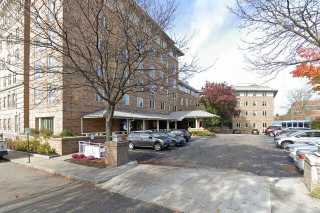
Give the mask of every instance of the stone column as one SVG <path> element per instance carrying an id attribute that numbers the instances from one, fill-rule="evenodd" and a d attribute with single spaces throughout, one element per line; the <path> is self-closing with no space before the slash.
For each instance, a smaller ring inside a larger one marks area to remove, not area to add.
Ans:
<path id="1" fill-rule="evenodd" d="M 178 127 L 177 121 L 175 121 L 175 129 L 179 128 Z"/>
<path id="2" fill-rule="evenodd" d="M 129 119 L 126 120 L 127 126 L 127 132 L 129 135 L 130 131 L 130 123 Z"/>
<path id="3" fill-rule="evenodd" d="M 129 159 L 128 152 L 128 141 L 116 142 L 111 141 L 106 143 L 106 164 L 110 165 L 111 166 L 115 166 L 117 167 L 125 164 L 128 163 Z"/>
<path id="4" fill-rule="evenodd" d="M 197 119 L 195 119 L 195 128 L 198 129 L 200 128 L 199 124 L 199 120 Z"/>
<path id="5" fill-rule="evenodd" d="M 171 130 L 170 129 L 170 121 L 167 120 L 167 131 Z"/>
<path id="6" fill-rule="evenodd" d="M 304 181 L 307 187 L 310 192 L 314 190 L 315 188 L 320 186 L 320 157 L 315 156 L 310 154 L 311 155 L 306 155 L 304 163 Z"/>
<path id="7" fill-rule="evenodd" d="M 160 124 L 158 119 L 156 122 L 157 127 L 157 131 L 161 130 L 160 129 Z"/>
<path id="8" fill-rule="evenodd" d="M 142 125 L 142 129 L 145 130 L 146 130 L 146 125 L 145 120 L 141 121 L 143 122 Z"/>

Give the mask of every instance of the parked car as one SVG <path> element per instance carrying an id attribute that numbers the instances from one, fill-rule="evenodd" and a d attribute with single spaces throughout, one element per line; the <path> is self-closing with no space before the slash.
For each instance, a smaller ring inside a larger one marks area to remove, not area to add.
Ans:
<path id="1" fill-rule="evenodd" d="M 258 129 L 254 129 L 250 132 L 254 135 L 259 135 L 260 133 Z"/>
<path id="2" fill-rule="evenodd" d="M 264 133 L 266 134 L 264 135 L 275 136 L 274 131 L 278 130 L 282 130 L 282 126 L 278 125 L 280 126 L 277 125 L 273 125 L 275 126 L 270 126 L 266 129 Z"/>
<path id="3" fill-rule="evenodd" d="M 179 130 L 173 130 L 169 132 L 173 134 L 175 134 L 173 135 L 184 137 L 187 143 L 188 142 L 191 140 L 191 135 L 187 130 L 181 129 L 177 129 Z"/>
<path id="4" fill-rule="evenodd" d="M 240 129 L 233 129 L 232 133 L 235 134 L 241 134 L 242 133 Z"/>
<path id="5" fill-rule="evenodd" d="M 309 128 L 287 128 L 280 130 L 276 130 L 274 131 L 275 137 L 288 135 L 293 133 L 296 132 L 306 130 L 312 130 Z"/>
<path id="6" fill-rule="evenodd" d="M 128 137 L 129 143 L 129 149 L 133 149 L 137 147 L 148 147 L 152 148 L 157 151 L 160 151 L 164 149 L 169 147 L 171 143 L 171 141 L 169 137 L 161 133 L 146 131 L 136 131 L 138 132 L 133 132 L 129 133 Z"/>
<path id="7" fill-rule="evenodd" d="M 299 131 L 284 137 L 279 137 L 275 139 L 276 144 L 277 146 L 282 148 L 286 148 L 286 146 L 290 144 L 301 143 L 316 143 L 320 142 L 320 131 L 318 130 L 306 130 L 302 131 Z"/>
<path id="8" fill-rule="evenodd" d="M 2 157 L 8 154 L 7 149 L 6 143 L 5 140 L 4 140 L 2 135 L 0 135 L 0 157 Z"/>
<path id="9" fill-rule="evenodd" d="M 306 154 L 312 154 L 316 152 L 317 151 L 311 150 L 300 150 L 298 151 L 297 151 L 296 155 L 295 164 L 298 169 L 302 172 L 304 171 L 304 163 Z"/>
<path id="10" fill-rule="evenodd" d="M 186 143 L 186 139 L 183 137 L 170 132 L 167 133 L 167 134 L 171 139 L 172 140 L 174 145 L 177 146 L 184 146 Z"/>
<path id="11" fill-rule="evenodd" d="M 300 151 L 317 151 L 318 149 L 319 148 L 315 145 L 305 144 L 307 145 L 303 145 L 290 148 L 289 152 L 289 156 L 294 162 L 296 159 L 297 153 Z"/>

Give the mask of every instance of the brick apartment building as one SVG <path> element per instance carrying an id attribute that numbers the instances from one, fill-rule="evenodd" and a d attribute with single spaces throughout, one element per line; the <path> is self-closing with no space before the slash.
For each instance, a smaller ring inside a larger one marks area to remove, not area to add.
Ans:
<path id="1" fill-rule="evenodd" d="M 240 111 L 240 113 L 233 118 L 233 129 L 238 129 L 242 132 L 246 132 L 250 133 L 254 129 L 258 129 L 260 133 L 264 131 L 268 126 L 272 125 L 273 120 L 274 116 L 274 99 L 277 94 L 277 90 L 268 87 L 257 85 L 249 85 L 245 86 L 235 86 L 234 89 L 236 90 L 238 101 L 238 106 L 237 106 Z"/>
<path id="2" fill-rule="evenodd" d="M 30 18 L 23 8 L 13 4 L 11 0 L 0 1 L 0 26 L 8 26 L 0 41 L 0 58 L 6 62 L 14 60 L 19 68 L 23 70 L 23 74 L 18 75 L 2 63 L 0 67 L 0 132 L 12 138 L 24 132 L 24 128 L 48 129 L 57 135 L 66 129 L 78 134 L 84 134 L 92 132 L 103 132 L 105 128 L 104 117 L 104 105 L 101 99 L 92 88 L 87 87 L 75 88 L 68 88 L 68 85 L 75 81 L 82 81 L 78 79 L 49 73 L 45 75 L 37 74 L 37 69 L 49 69 L 53 63 L 60 63 L 61 69 L 66 69 L 67 63 L 63 56 L 60 62 L 54 61 L 52 53 L 48 53 L 41 47 L 32 47 L 25 43 L 14 42 L 13 37 L 21 37 L 25 40 L 29 39 L 34 40 L 38 39 L 30 31 Z M 192 127 L 197 128 L 202 127 L 201 119 L 214 116 L 200 109 L 199 100 L 200 92 L 183 82 L 176 76 L 171 87 L 151 95 L 149 90 L 138 94 L 128 94 L 124 96 L 122 101 L 116 108 L 113 121 L 113 131 L 139 130 L 148 129 L 167 129 Z M 175 46 L 173 41 L 162 31 L 161 43 L 166 43 L 171 49 L 167 56 L 167 62 L 170 67 L 179 67 L 178 58 L 184 54 Z M 58 91 L 41 91 L 40 86 L 50 88 L 52 82 L 64 86 Z M 14 9 L 20 17 L 20 23 L 16 24 L 10 13 Z M 143 66 L 152 66 L 152 60 L 148 60 Z M 68 17 L 69 13 L 63 15 L 63 20 Z M 155 60 L 163 60 L 159 58 Z"/>

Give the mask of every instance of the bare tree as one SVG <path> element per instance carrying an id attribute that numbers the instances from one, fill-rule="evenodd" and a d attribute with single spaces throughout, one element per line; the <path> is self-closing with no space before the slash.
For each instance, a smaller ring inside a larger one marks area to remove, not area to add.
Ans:
<path id="1" fill-rule="evenodd" d="M 306 59 L 299 58 L 299 51 L 304 48 L 311 48 L 318 52 L 320 51 L 320 37 L 319 33 L 320 21 L 320 1 L 316 0 L 236 0 L 235 6 L 231 8 L 232 12 L 240 18 L 241 22 L 241 27 L 245 29 L 247 33 L 245 41 L 248 52 L 248 59 L 255 69 L 265 74 L 275 74 L 284 68 L 289 66 L 298 65 L 302 63 L 319 62 L 320 58 Z"/>
<path id="2" fill-rule="evenodd" d="M 30 40 L 24 37 L 16 38 L 15 42 L 19 42 L 31 46 L 31 57 L 34 61 L 30 64 L 32 79 L 36 79 L 32 84 L 39 92 L 43 91 L 47 94 L 58 93 L 62 89 L 87 88 L 94 91 L 104 104 L 105 112 L 107 140 L 111 138 L 112 122 L 115 109 L 125 94 L 148 93 L 154 96 L 158 92 L 170 94 L 175 89 L 180 73 L 187 74 L 197 72 L 199 68 L 193 59 L 190 63 L 185 63 L 179 66 L 175 58 L 184 54 L 177 48 L 178 44 L 171 40 L 165 32 L 172 26 L 177 6 L 175 0 L 166 0 L 162 1 L 156 0 L 123 0 L 119 1 L 111 0 L 37 0 L 33 1 L 27 0 L 23 2 L 17 0 L 17 4 L 22 8 L 27 8 L 30 19 Z M 20 70 L 23 74 L 23 66 L 17 64 L 13 65 L 4 61 L 8 70 Z M 47 54 L 46 62 L 47 66 L 41 67 L 44 54 Z"/>
<path id="3" fill-rule="evenodd" d="M 304 116 L 305 114 L 305 110 L 308 103 L 308 102 L 312 96 L 312 90 L 308 88 L 301 88 L 303 89 L 298 89 L 290 91 L 288 95 L 289 107 L 288 115 L 292 117 L 291 118 L 295 116 L 300 115 Z"/>

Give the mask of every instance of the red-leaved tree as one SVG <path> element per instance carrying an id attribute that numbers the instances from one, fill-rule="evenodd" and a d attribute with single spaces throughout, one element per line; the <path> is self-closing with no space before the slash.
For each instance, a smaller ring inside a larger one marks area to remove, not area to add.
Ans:
<path id="1" fill-rule="evenodd" d="M 201 101 L 209 112 L 215 113 L 219 115 L 221 118 L 221 124 L 223 125 L 227 125 L 231 123 L 232 121 L 232 116 L 237 112 L 236 108 L 237 104 L 237 100 L 235 90 L 230 86 L 225 83 L 216 83 L 206 82 L 205 86 L 203 88 L 203 95 Z"/>
<path id="2" fill-rule="evenodd" d="M 292 73 L 293 77 L 304 77 L 309 79 L 311 83 L 315 90 L 319 90 L 320 88 L 320 49 L 310 48 L 301 48 L 298 53 L 301 59 L 306 61 L 307 62 L 298 65 Z"/>

